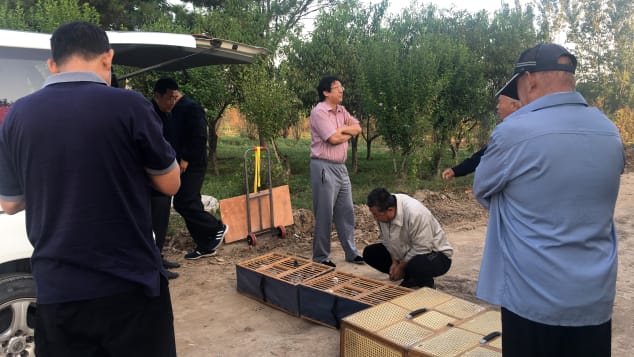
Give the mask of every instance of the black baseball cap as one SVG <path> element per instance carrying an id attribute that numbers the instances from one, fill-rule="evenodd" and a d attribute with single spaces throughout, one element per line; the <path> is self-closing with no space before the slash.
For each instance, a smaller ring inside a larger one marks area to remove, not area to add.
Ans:
<path id="1" fill-rule="evenodd" d="M 576 57 L 560 45 L 551 43 L 547 44 L 543 43 L 523 51 L 515 65 L 514 69 L 514 73 L 510 80 L 495 94 L 495 96 L 504 95 L 518 100 L 517 85 L 517 79 L 526 72 L 559 71 L 563 71 L 575 73 L 577 62 Z M 564 64 L 558 63 L 560 57 L 566 56 L 571 59 L 572 64 Z"/>

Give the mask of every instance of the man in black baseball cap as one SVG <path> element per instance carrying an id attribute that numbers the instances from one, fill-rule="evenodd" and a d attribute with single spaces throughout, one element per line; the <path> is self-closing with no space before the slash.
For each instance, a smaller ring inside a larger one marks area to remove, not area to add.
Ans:
<path id="1" fill-rule="evenodd" d="M 475 173 L 473 192 L 476 199 L 489 210 L 489 221 L 476 294 L 481 299 L 501 307 L 502 328 L 504 332 L 503 355 L 517 357 L 584 357 L 611 356 L 612 313 L 616 290 L 617 265 L 617 237 L 614 221 L 614 210 L 624 165 L 623 144 L 615 124 L 596 108 L 591 108 L 581 94 L 575 91 L 576 58 L 564 48 L 555 44 L 541 44 L 523 52 L 515 66 L 513 77 L 498 94 L 518 98 L 522 106 L 495 128 Z"/>
<path id="2" fill-rule="evenodd" d="M 520 56 L 514 68 L 514 73 L 510 80 L 496 93 L 496 96 L 505 95 L 514 99 L 519 99 L 517 88 L 517 79 L 527 72 L 531 73 L 549 71 L 562 71 L 569 72 L 574 74 L 577 66 L 577 61 L 575 57 L 562 46 L 555 44 L 540 44 L 532 48 L 525 50 Z M 562 60 L 562 57 L 571 59 L 569 60 Z"/>

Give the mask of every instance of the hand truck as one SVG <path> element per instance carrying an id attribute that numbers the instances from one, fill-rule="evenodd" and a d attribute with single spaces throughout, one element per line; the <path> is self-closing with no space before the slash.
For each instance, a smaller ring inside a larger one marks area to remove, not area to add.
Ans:
<path id="1" fill-rule="evenodd" d="M 273 190 L 271 172 L 271 161 L 269 149 L 265 147 L 256 146 L 256 147 L 245 150 L 244 157 L 245 182 L 246 190 L 246 211 L 248 234 L 246 239 L 249 246 L 255 246 L 257 243 L 257 236 L 266 233 L 284 238 L 286 237 L 286 228 L 282 225 L 275 227 L 274 218 L 274 213 Z M 260 191 L 261 185 L 261 180 L 260 173 L 262 169 L 261 164 L 261 153 L 265 152 L 266 162 L 267 189 Z M 249 179 L 249 163 L 248 155 L 253 152 L 253 191 L 251 194 Z M 270 221 L 268 226 L 264 225 L 268 222 L 263 222 L 263 202 L 268 198 L 269 213 Z M 257 201 L 257 222 L 253 223 L 251 217 L 251 201 Z"/>

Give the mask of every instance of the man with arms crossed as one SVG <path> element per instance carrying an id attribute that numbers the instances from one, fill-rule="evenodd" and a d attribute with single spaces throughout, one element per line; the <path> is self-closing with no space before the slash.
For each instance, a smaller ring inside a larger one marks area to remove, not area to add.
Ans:
<path id="1" fill-rule="evenodd" d="M 358 264 L 363 264 L 363 259 L 359 254 L 354 241 L 354 217 L 351 184 L 345 162 L 347 157 L 348 141 L 353 137 L 361 133 L 361 128 L 358 121 L 341 105 L 343 98 L 344 88 L 338 78 L 331 76 L 325 76 L 320 82 L 317 88 L 320 101 L 312 110 L 310 116 L 311 140 L 310 159 L 310 169 L 313 203 L 313 209 L 315 220 L 313 239 L 313 261 L 335 267 L 335 263 L 329 259 L 331 229 L 334 218 L 336 230 L 344 251 L 346 261 Z"/>
<path id="2" fill-rule="evenodd" d="M 520 100 L 522 107 L 494 129 L 486 151 L 476 171 L 473 191 L 479 202 L 489 209 L 489 221 L 476 296 L 494 304 L 501 305 L 504 357 L 527 356 L 611 356 L 611 317 L 614 299 L 617 270 L 617 241 L 613 217 L 624 162 L 623 147 L 617 128 L 605 115 L 595 108 L 591 108 L 580 94 L 574 91 L 577 59 L 563 47 L 553 44 L 541 44 L 523 52 L 516 63 L 513 76 L 500 93 Z"/>
<path id="3" fill-rule="evenodd" d="M 37 289 L 36 352 L 37 356 L 176 356 L 171 301 L 160 255 L 153 239 L 150 209 L 150 187 L 172 196 L 180 186 L 179 170 L 173 150 L 163 138 L 160 122 L 149 101 L 136 92 L 109 87 L 113 54 L 106 33 L 94 25 L 86 22 L 75 22 L 60 26 L 51 37 L 52 58 L 47 61 L 51 74 L 42 89 L 17 101 L 11 108 L 0 131 L 0 204 L 7 213 L 14 214 L 26 208 L 28 237 L 34 247 L 31 263 Z"/>

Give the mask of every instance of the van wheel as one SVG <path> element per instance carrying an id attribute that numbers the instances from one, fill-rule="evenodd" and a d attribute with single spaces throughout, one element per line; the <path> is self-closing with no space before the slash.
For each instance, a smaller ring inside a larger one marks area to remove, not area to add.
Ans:
<path id="1" fill-rule="evenodd" d="M 6 356 L 11 357 L 16 356 L 27 357 L 35 356 L 35 345 L 34 341 L 35 321 L 36 304 L 35 283 L 31 274 L 8 274 L 6 275 L 0 275 L 0 356 Z"/>

